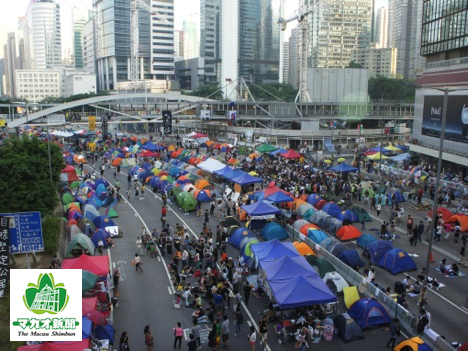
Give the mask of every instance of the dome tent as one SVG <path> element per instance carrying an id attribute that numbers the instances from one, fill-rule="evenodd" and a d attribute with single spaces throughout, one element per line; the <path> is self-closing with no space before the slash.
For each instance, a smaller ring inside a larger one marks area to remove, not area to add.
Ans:
<path id="1" fill-rule="evenodd" d="M 249 230 L 247 228 L 241 227 L 243 228 L 238 228 L 233 231 L 229 238 L 229 244 L 239 249 L 240 249 L 240 245 L 242 240 L 247 237 L 252 238 L 254 238 L 254 234 Z"/>
<path id="2" fill-rule="evenodd" d="M 357 239 L 356 243 L 359 247 L 364 248 L 366 248 L 368 244 L 378 240 L 373 234 L 363 234 Z"/>
<path id="3" fill-rule="evenodd" d="M 333 320 L 334 324 L 338 330 L 338 334 L 342 339 L 346 343 L 351 342 L 349 341 L 364 339 L 364 336 L 362 330 L 356 322 L 352 318 L 348 313 L 343 313 L 336 316 Z"/>
<path id="4" fill-rule="evenodd" d="M 309 228 L 308 230 L 308 234 L 307 236 L 313 241 L 318 244 L 323 240 L 327 238 L 328 236 L 326 233 L 321 230 L 313 228 Z"/>
<path id="5" fill-rule="evenodd" d="M 377 265 L 384 268 L 390 272 L 394 275 L 399 274 L 397 273 L 412 271 L 417 269 L 417 267 L 413 260 L 406 251 L 401 249 L 395 248 L 388 251 L 380 260 Z"/>
<path id="6" fill-rule="evenodd" d="M 272 222 L 268 223 L 262 228 L 261 233 L 262 237 L 266 240 L 271 240 L 275 239 L 282 240 L 288 238 L 288 235 L 285 229 L 279 224 L 275 222 Z"/>
<path id="7" fill-rule="evenodd" d="M 368 244 L 363 252 L 363 256 L 370 258 L 370 261 L 374 263 L 378 263 L 383 256 L 389 251 L 394 248 L 393 247 L 393 243 L 391 241 L 383 240 L 377 240 L 379 241 L 375 241 Z"/>
<path id="8" fill-rule="evenodd" d="M 358 324 L 363 330 L 370 327 L 382 325 L 386 325 L 390 324 L 391 320 L 390 316 L 381 303 L 374 299 L 370 298 L 362 298 L 357 301 L 348 309 L 348 313 Z"/>

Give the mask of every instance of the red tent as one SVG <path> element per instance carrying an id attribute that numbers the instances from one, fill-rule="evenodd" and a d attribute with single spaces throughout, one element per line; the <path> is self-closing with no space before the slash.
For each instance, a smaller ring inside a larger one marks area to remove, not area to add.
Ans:
<path id="1" fill-rule="evenodd" d="M 264 193 L 264 198 L 266 198 L 275 193 L 279 191 L 280 191 L 288 195 L 290 194 L 290 193 L 282 189 L 281 189 L 275 185 L 275 182 L 270 182 L 266 188 L 261 191 Z"/>
<path id="2" fill-rule="evenodd" d="M 361 232 L 355 227 L 350 225 L 347 225 L 342 227 L 337 231 L 336 235 L 340 240 L 344 241 L 353 240 L 361 236 Z"/>
<path id="3" fill-rule="evenodd" d="M 159 157 L 160 155 L 160 154 L 153 152 L 149 150 L 145 150 L 143 151 L 139 154 L 139 155 L 143 157 Z"/>
<path id="4" fill-rule="evenodd" d="M 319 200 L 316 204 L 315 202 L 315 205 L 313 205 L 315 208 L 320 210 L 321 209 L 328 203 L 325 199 L 323 199 Z"/>
<path id="5" fill-rule="evenodd" d="M 195 138 L 194 139 L 207 137 L 207 135 L 201 133 L 197 133 L 193 135 L 192 134 L 191 138 Z"/>
<path id="6" fill-rule="evenodd" d="M 450 210 L 447 209 L 442 207 L 438 207 L 436 212 L 439 213 L 439 211 L 442 215 L 442 219 L 445 221 L 450 218 L 453 214 Z M 433 213 L 432 209 L 430 212 L 429 210 L 428 216 L 432 218 Z"/>
<path id="7" fill-rule="evenodd" d="M 82 298 L 82 316 L 86 316 L 89 312 L 96 311 L 97 307 L 98 301 L 97 297 L 92 297 L 90 298 Z"/>
<path id="8" fill-rule="evenodd" d="M 82 351 L 89 348 L 89 339 L 84 339 L 80 341 L 51 342 L 46 342 L 42 344 L 34 345 L 30 345 L 20 346 L 17 351 Z"/>
<path id="9" fill-rule="evenodd" d="M 77 177 L 76 171 L 74 167 L 70 165 L 68 165 L 63 169 L 61 171 L 61 180 L 66 182 L 71 183 L 75 181 L 79 180 L 78 175 Z"/>
<path id="10" fill-rule="evenodd" d="M 81 269 L 86 270 L 99 276 L 107 275 L 109 271 L 109 259 L 107 255 L 103 256 L 88 256 L 83 253 L 80 257 L 73 259 L 64 259 L 62 265 L 62 269 Z"/>
<path id="11" fill-rule="evenodd" d="M 299 153 L 291 149 L 279 155 L 288 159 L 294 159 L 302 157 Z"/>

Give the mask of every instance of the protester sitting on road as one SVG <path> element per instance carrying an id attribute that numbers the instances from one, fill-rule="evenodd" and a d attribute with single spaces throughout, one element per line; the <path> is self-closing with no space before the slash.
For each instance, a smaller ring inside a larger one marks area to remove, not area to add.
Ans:
<path id="1" fill-rule="evenodd" d="M 415 281 L 413 285 L 406 291 L 411 293 L 416 295 L 420 294 L 421 290 L 422 287 L 420 282 L 418 281 L 419 280 Z"/>

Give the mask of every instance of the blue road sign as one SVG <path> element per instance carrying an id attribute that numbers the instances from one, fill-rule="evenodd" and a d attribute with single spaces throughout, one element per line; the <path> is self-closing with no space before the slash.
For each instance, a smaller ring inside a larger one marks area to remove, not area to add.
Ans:
<path id="1" fill-rule="evenodd" d="M 10 244 L 10 253 L 14 254 L 17 253 L 23 253 L 40 252 L 44 251 L 43 237 L 40 212 L 25 212 L 23 213 L 10 213 L 0 214 L 0 216 L 5 216 L 14 218 L 8 222 L 10 222 L 9 232 Z"/>

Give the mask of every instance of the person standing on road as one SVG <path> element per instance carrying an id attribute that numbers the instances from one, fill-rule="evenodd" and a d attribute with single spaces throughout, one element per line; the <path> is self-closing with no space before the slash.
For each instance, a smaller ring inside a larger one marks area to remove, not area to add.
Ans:
<path id="1" fill-rule="evenodd" d="M 267 315 L 263 315 L 258 325 L 260 340 L 260 345 L 264 345 L 266 346 L 267 337 L 268 329 L 268 320 L 266 316 Z"/>
<path id="2" fill-rule="evenodd" d="M 204 225 L 207 225 L 209 222 L 209 213 L 207 208 L 204 213 Z"/>
<path id="3" fill-rule="evenodd" d="M 135 253 L 135 256 L 133 261 L 135 265 L 136 272 L 138 272 L 140 269 L 140 272 L 144 272 L 143 271 L 141 267 L 141 259 L 138 253 Z"/>
<path id="4" fill-rule="evenodd" d="M 245 301 L 246 306 L 248 306 L 249 299 L 251 294 L 252 288 L 248 282 L 245 282 L 244 288 L 243 289 Z"/>
<path id="5" fill-rule="evenodd" d="M 418 241 L 421 242 L 422 240 L 422 234 L 424 233 L 425 227 L 423 223 L 423 221 L 420 221 L 419 225 L 418 226 L 418 232 L 419 230 L 418 237 Z"/>
<path id="6" fill-rule="evenodd" d="M 230 330 L 229 325 L 229 320 L 227 315 L 224 315 L 223 317 L 223 321 L 221 325 L 221 338 L 223 342 L 223 344 L 222 348 L 224 349 L 228 349 L 229 347 L 229 334 Z"/>
<path id="7" fill-rule="evenodd" d="M 413 227 L 413 219 L 410 214 L 409 216 L 408 214 L 407 223 L 407 235 L 411 235 Z"/>
<path id="8" fill-rule="evenodd" d="M 417 226 L 414 226 L 412 230 L 412 236 L 410 242 L 411 240 L 411 246 L 416 246 L 418 241 L 419 235 L 419 230 Z"/>
<path id="9" fill-rule="evenodd" d="M 434 241 L 437 240 L 440 244 L 440 240 L 442 232 L 442 225 L 440 224 L 438 224 L 434 232 Z"/>
<path id="10" fill-rule="evenodd" d="M 397 336 L 401 335 L 399 320 L 398 318 L 394 318 L 390 326 L 390 338 L 386 345 L 387 347 L 391 347 L 392 351 L 395 347 Z"/>
<path id="11" fill-rule="evenodd" d="M 216 325 L 217 324 L 213 323 L 209 332 L 208 337 L 208 345 L 210 349 L 210 351 L 214 351 L 216 350 L 217 342 L 216 343 L 217 331 Z"/>
<path id="12" fill-rule="evenodd" d="M 177 322 L 177 326 L 173 328 L 174 336 L 174 344 L 173 346 L 175 349 L 178 341 L 179 346 L 178 346 L 180 349 L 183 335 L 183 330 L 181 324 L 181 322 Z"/>
<path id="13" fill-rule="evenodd" d="M 464 259 L 466 252 L 466 240 L 464 240 L 460 249 L 460 258 L 459 262 L 464 266 L 466 267 L 467 266 L 467 262 Z"/>
<path id="14" fill-rule="evenodd" d="M 149 325 L 146 325 L 144 329 L 145 340 L 145 344 L 147 347 L 147 351 L 151 351 L 153 350 L 154 340 L 154 336 L 151 330 Z"/>
<path id="15" fill-rule="evenodd" d="M 189 336 L 189 340 L 187 344 L 188 348 L 188 351 L 196 351 L 197 347 L 197 342 L 194 334 L 192 332 Z"/>
<path id="16" fill-rule="evenodd" d="M 127 331 L 123 331 L 120 338 L 119 345 L 119 351 L 130 351 L 129 343 L 129 339 Z"/>
<path id="17" fill-rule="evenodd" d="M 194 318 L 193 321 L 194 326 L 192 327 L 191 332 L 194 336 L 195 342 L 196 340 L 196 345 L 198 345 L 198 348 L 201 349 L 201 343 L 200 332 L 201 328 L 199 324 L 198 326 L 198 320 Z"/>
<path id="18" fill-rule="evenodd" d="M 255 327 L 252 325 L 251 324 L 249 334 L 247 338 L 248 338 L 251 349 L 251 351 L 255 351 L 256 338 L 256 334 Z"/>
<path id="19" fill-rule="evenodd" d="M 142 240 L 140 236 L 137 236 L 136 243 L 136 247 L 138 251 L 139 251 L 142 256 L 144 256 L 144 251 L 142 245 Z"/>
<path id="20" fill-rule="evenodd" d="M 235 313 L 235 336 L 240 336 L 241 329 L 241 325 L 244 321 L 244 317 L 243 317 L 240 304 L 238 304 L 234 306 L 236 306 Z"/>
<path id="21" fill-rule="evenodd" d="M 379 218 L 381 211 L 381 205 L 379 202 L 376 207 L 377 218 L 378 216 Z"/>

